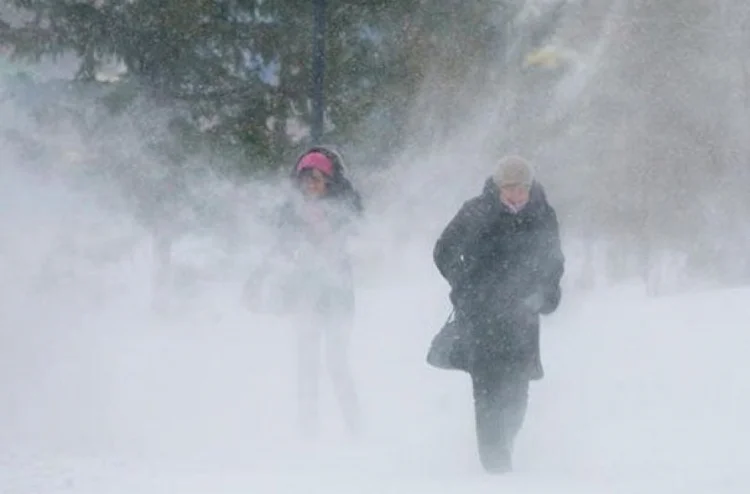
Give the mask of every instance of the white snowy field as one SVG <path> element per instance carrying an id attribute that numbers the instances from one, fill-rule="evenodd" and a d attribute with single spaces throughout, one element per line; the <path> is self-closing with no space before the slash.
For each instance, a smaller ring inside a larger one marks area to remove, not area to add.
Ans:
<path id="1" fill-rule="evenodd" d="M 323 389 L 324 432 L 315 444 L 297 441 L 293 428 L 294 350 L 291 327 L 271 317 L 250 316 L 237 303 L 237 284 L 218 285 L 179 316 L 147 317 L 142 293 L 86 317 L 50 308 L 3 319 L 3 371 L 0 377 L 0 492 L 11 494 L 198 493 L 457 493 L 461 492 L 566 493 L 717 493 L 750 492 L 750 432 L 745 422 L 750 413 L 747 353 L 750 290 L 740 289 L 649 299 L 633 286 L 587 294 L 567 293 L 560 311 L 543 322 L 543 349 L 547 378 L 533 385 L 528 421 L 518 439 L 514 473 L 499 478 L 482 473 L 475 452 L 469 382 L 465 375 L 431 369 L 423 361 L 428 342 L 447 315 L 446 290 L 424 255 L 420 264 L 407 262 L 359 289 L 360 306 L 352 356 L 367 419 L 367 434 L 356 444 L 345 437 L 327 382 Z"/>

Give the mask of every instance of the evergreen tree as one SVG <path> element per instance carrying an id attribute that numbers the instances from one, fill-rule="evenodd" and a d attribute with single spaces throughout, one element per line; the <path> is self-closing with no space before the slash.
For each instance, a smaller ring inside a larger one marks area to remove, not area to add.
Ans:
<path id="1" fill-rule="evenodd" d="M 20 16 L 0 28 L 0 43 L 12 46 L 16 57 L 35 59 L 72 52 L 80 59 L 77 81 L 93 81 L 105 65 L 120 64 L 125 71 L 116 91 L 106 101 L 114 111 L 127 109 L 134 96 L 147 96 L 157 107 L 182 109 L 169 128 L 178 129 L 182 139 L 215 149 L 243 149 L 242 161 L 274 166 L 298 151 L 304 143 L 311 116 L 310 96 L 312 33 L 312 2 L 299 0 L 156 0 L 11 0 Z M 428 78 L 445 81 L 445 87 L 460 85 L 468 73 L 481 76 L 487 63 L 508 51 L 508 37 L 520 7 L 513 1 L 483 0 L 468 6 L 459 1 L 387 0 L 327 1 L 325 95 L 326 99 L 326 141 L 370 142 L 386 149 L 397 149 L 408 125 L 416 98 Z M 450 127 L 456 119 L 446 118 L 443 125 Z"/>

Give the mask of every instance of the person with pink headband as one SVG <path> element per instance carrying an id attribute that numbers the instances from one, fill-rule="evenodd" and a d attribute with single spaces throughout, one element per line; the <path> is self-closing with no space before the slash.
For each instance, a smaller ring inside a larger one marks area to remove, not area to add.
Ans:
<path id="1" fill-rule="evenodd" d="M 309 149 L 297 159 L 290 173 L 294 194 L 282 207 L 277 225 L 279 229 L 277 256 L 281 256 L 288 269 L 283 291 L 278 296 L 283 302 L 284 312 L 297 320 L 298 409 L 297 414 L 301 432 L 307 436 L 317 435 L 319 427 L 319 388 L 322 346 L 325 346 L 326 366 L 348 430 L 355 435 L 361 430 L 362 420 L 359 399 L 349 361 L 349 342 L 353 326 L 355 304 L 352 268 L 346 245 L 353 227 L 363 210 L 360 196 L 345 174 L 346 170 L 341 155 L 330 148 L 318 146 Z"/>

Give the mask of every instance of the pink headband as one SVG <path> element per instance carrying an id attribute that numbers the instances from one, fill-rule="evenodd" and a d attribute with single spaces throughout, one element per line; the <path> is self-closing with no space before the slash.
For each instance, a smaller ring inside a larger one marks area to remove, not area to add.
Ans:
<path id="1" fill-rule="evenodd" d="M 332 162 L 325 154 L 318 152 L 313 152 L 304 156 L 297 165 L 297 172 L 307 169 L 315 169 L 329 176 L 332 176 L 334 167 Z"/>

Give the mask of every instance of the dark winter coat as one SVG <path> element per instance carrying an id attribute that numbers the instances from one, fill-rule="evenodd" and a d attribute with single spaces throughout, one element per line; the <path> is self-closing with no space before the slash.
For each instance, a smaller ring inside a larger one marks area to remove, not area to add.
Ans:
<path id="1" fill-rule="evenodd" d="M 531 378 L 541 378 L 542 373 L 539 352 L 539 314 L 548 314 L 556 309 L 560 301 L 560 281 L 564 271 L 564 259 L 561 249 L 558 223 L 555 211 L 547 201 L 543 187 L 537 181 L 531 186 L 529 202 L 519 213 L 512 212 L 500 201 L 498 187 L 488 178 L 482 194 L 466 202 L 447 226 L 436 243 L 433 254 L 436 266 L 451 288 L 450 296 L 456 310 L 456 318 L 470 332 L 470 372 L 485 370 L 489 367 L 513 365 L 522 370 L 530 372 Z"/>

